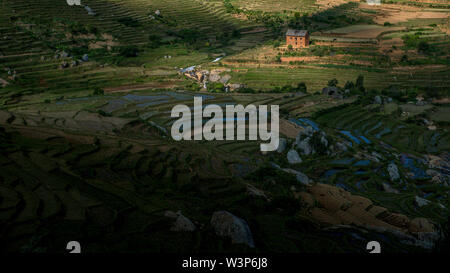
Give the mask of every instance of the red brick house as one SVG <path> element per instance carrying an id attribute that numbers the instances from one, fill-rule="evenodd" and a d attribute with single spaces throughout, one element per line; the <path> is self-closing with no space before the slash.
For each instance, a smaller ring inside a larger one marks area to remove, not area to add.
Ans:
<path id="1" fill-rule="evenodd" d="M 308 31 L 306 30 L 302 30 L 288 29 L 287 33 L 286 34 L 286 42 L 287 46 L 291 45 L 294 49 L 309 47 L 310 36 Z"/>

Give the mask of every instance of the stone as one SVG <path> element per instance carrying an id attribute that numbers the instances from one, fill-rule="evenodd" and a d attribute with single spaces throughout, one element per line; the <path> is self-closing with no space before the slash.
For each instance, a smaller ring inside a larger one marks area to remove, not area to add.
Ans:
<path id="1" fill-rule="evenodd" d="M 387 168 L 390 178 L 391 181 L 395 181 L 401 178 L 400 177 L 400 176 L 397 165 L 394 163 L 390 163 Z"/>
<path id="2" fill-rule="evenodd" d="M 218 236 L 222 236 L 231 238 L 232 243 L 242 244 L 246 244 L 250 247 L 254 248 L 255 246 L 252 234 L 250 229 L 246 221 L 226 211 L 218 211 L 213 214 L 210 222 L 215 231 Z"/>
<path id="3" fill-rule="evenodd" d="M 388 193 L 392 193 L 399 194 L 399 191 L 395 189 L 390 185 L 387 183 L 382 183 L 383 190 Z"/>
<path id="4" fill-rule="evenodd" d="M 375 95 L 374 102 L 376 104 L 382 104 L 382 101 L 381 97 L 377 95 L 376 97 Z"/>
<path id="5" fill-rule="evenodd" d="M 156 10 L 155 13 L 155 15 L 160 16 L 161 14 L 160 10 Z"/>
<path id="6" fill-rule="evenodd" d="M 297 181 L 304 185 L 310 185 L 312 182 L 311 181 L 308 177 L 308 176 L 300 172 L 297 172 L 296 177 Z"/>
<path id="7" fill-rule="evenodd" d="M 287 154 L 287 159 L 290 165 L 291 164 L 297 164 L 302 163 L 302 160 L 299 155 L 297 151 L 293 149 L 291 149 Z"/>
<path id="8" fill-rule="evenodd" d="M 418 207 L 422 207 L 427 205 L 431 203 L 430 201 L 425 199 L 418 196 L 416 196 L 414 200 L 414 202 Z"/>
<path id="9" fill-rule="evenodd" d="M 434 230 L 434 226 L 425 218 L 416 218 L 412 220 L 411 220 L 409 224 L 408 230 L 411 232 L 433 232 Z"/>
<path id="10" fill-rule="evenodd" d="M 187 231 L 191 232 L 196 230 L 196 226 L 192 223 L 192 221 L 183 215 L 182 214 L 180 210 L 176 213 L 172 211 L 166 211 L 164 216 L 171 218 L 175 220 L 170 230 L 178 232 L 179 231 Z"/>
<path id="11" fill-rule="evenodd" d="M 226 84 L 231 78 L 231 76 L 227 74 L 228 75 L 223 75 L 225 76 L 221 77 L 220 82 L 224 84 Z"/>
<path id="12" fill-rule="evenodd" d="M 89 61 L 89 57 L 88 54 L 84 54 L 82 57 L 82 61 L 84 62 L 88 62 Z"/>
<path id="13" fill-rule="evenodd" d="M 218 74 L 210 74 L 209 79 L 210 82 L 219 82 L 221 78 L 222 77 Z"/>
<path id="14" fill-rule="evenodd" d="M 310 141 L 310 137 L 308 137 L 298 142 L 296 142 L 296 145 L 302 155 L 309 155 L 314 153 L 314 151 L 312 147 L 309 143 Z"/>
<path id="15" fill-rule="evenodd" d="M 234 91 L 236 90 L 245 87 L 243 86 L 245 85 L 236 83 L 234 84 L 230 84 L 226 85 L 230 88 L 230 91 Z"/>
<path id="16" fill-rule="evenodd" d="M 345 152 L 349 149 L 348 148 L 346 144 L 342 142 L 337 142 L 336 144 L 336 148 L 340 151 Z"/>
<path id="17" fill-rule="evenodd" d="M 320 140 L 322 144 L 326 146 L 327 148 L 328 146 L 328 141 L 325 136 L 326 135 L 322 135 Z"/>
<path id="18" fill-rule="evenodd" d="M 334 86 L 329 86 L 322 89 L 322 94 L 332 96 L 338 93 L 339 93 L 339 88 L 338 88 Z"/>
<path id="19" fill-rule="evenodd" d="M 279 141 L 279 145 L 277 149 L 278 154 L 279 153 L 283 153 L 287 146 L 287 140 L 284 138 L 280 138 Z"/>
<path id="20" fill-rule="evenodd" d="M 94 16 L 97 14 L 88 6 L 84 6 L 85 9 L 88 13 L 88 15 Z"/>
<path id="21" fill-rule="evenodd" d="M 268 198 L 267 196 L 262 190 L 258 189 L 252 185 L 251 184 L 247 184 L 247 194 L 250 196 L 256 197 L 260 197 L 265 199 L 268 200 Z"/>
<path id="22" fill-rule="evenodd" d="M 65 60 L 60 66 L 61 69 L 65 69 L 65 68 L 69 67 L 69 65 Z"/>

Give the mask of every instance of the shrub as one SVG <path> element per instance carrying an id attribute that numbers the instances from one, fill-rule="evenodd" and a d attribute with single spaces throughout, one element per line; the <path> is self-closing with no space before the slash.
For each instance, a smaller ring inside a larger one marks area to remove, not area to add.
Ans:
<path id="1" fill-rule="evenodd" d="M 302 92 L 306 93 L 307 91 L 307 87 L 305 83 L 304 82 L 300 82 L 297 86 L 297 92 Z"/>
<path id="2" fill-rule="evenodd" d="M 335 78 L 333 79 L 328 82 L 328 86 L 331 87 L 336 87 L 338 83 L 338 80 Z"/>
<path id="3" fill-rule="evenodd" d="M 125 17 L 117 20 L 120 23 L 126 26 L 131 27 L 136 27 L 140 26 L 140 22 L 133 18 L 129 17 Z"/>
<path id="4" fill-rule="evenodd" d="M 126 47 L 121 47 L 119 51 L 119 55 L 125 57 L 137 57 L 139 52 L 138 48 L 135 46 L 124 46 Z"/>
<path id="5" fill-rule="evenodd" d="M 95 87 L 93 93 L 93 95 L 97 96 L 102 95 L 104 95 L 104 91 L 103 89 L 99 87 Z"/>

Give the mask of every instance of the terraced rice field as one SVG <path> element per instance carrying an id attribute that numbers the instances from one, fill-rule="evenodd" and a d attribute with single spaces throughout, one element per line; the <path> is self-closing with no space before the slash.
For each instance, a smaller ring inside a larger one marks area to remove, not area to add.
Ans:
<path id="1" fill-rule="evenodd" d="M 427 131 L 420 127 L 400 122 L 379 114 L 363 110 L 359 107 L 347 107 L 347 108 L 321 116 L 318 120 L 319 123 L 341 130 L 346 130 L 348 137 L 357 144 L 365 143 L 354 137 L 360 135 L 372 141 L 382 141 L 403 149 L 419 152 L 427 152 L 431 153 L 449 149 L 449 140 L 450 135 L 446 132 L 433 132 Z"/>

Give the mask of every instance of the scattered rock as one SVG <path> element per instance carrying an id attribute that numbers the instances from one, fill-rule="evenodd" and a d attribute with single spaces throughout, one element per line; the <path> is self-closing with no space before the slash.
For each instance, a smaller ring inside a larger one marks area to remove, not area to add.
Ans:
<path id="1" fill-rule="evenodd" d="M 395 189 L 390 185 L 387 183 L 382 183 L 383 189 L 384 191 L 388 193 L 392 193 L 399 194 L 399 191 Z"/>
<path id="2" fill-rule="evenodd" d="M 230 237 L 233 243 L 243 243 L 253 248 L 255 247 L 251 231 L 246 221 L 226 211 L 218 211 L 213 214 L 211 220 L 211 224 L 214 228 L 215 232 L 218 236 L 223 236 Z"/>
<path id="3" fill-rule="evenodd" d="M 348 151 L 348 146 L 343 142 L 337 142 L 336 145 L 336 147 L 338 150 L 339 151 L 345 152 Z"/>
<path id="4" fill-rule="evenodd" d="M 296 141 L 296 145 L 297 147 L 300 151 L 302 155 L 309 155 L 313 153 L 313 149 L 309 143 L 311 138 L 309 137 L 304 138 L 306 139 Z"/>
<path id="5" fill-rule="evenodd" d="M 65 51 L 64 51 L 60 54 L 61 58 L 66 58 L 70 57 L 70 54 Z"/>
<path id="6" fill-rule="evenodd" d="M 248 195 L 255 197 L 261 197 L 267 200 L 268 200 L 268 198 L 264 192 L 262 190 L 258 189 L 252 185 L 251 184 L 247 184 L 247 191 Z"/>
<path id="7" fill-rule="evenodd" d="M 434 226 L 425 218 L 416 218 L 412 220 L 411 220 L 409 224 L 408 230 L 411 232 L 434 232 Z"/>
<path id="8" fill-rule="evenodd" d="M 296 177 L 297 181 L 304 185 L 311 185 L 312 181 L 304 174 L 300 172 L 297 172 Z"/>
<path id="9" fill-rule="evenodd" d="M 210 74 L 209 79 L 210 82 L 216 82 L 220 81 L 221 77 L 219 74 Z"/>
<path id="10" fill-rule="evenodd" d="M 381 97 L 377 95 L 376 97 L 375 95 L 374 102 L 376 104 L 380 104 L 381 106 L 382 102 L 382 98 Z"/>
<path id="11" fill-rule="evenodd" d="M 65 60 L 60 66 L 61 69 L 65 69 L 65 68 L 69 67 L 69 65 Z"/>
<path id="12" fill-rule="evenodd" d="M 400 176 L 397 165 L 394 163 L 390 163 L 387 168 L 390 178 L 391 181 L 395 181 L 401 178 L 400 177 Z"/>
<path id="13" fill-rule="evenodd" d="M 182 214 L 180 210 L 176 213 L 172 211 L 166 211 L 164 216 L 171 218 L 175 220 L 171 228 L 169 229 L 172 231 L 194 231 L 196 230 L 196 226 L 192 223 L 193 222 L 183 215 Z"/>
<path id="14" fill-rule="evenodd" d="M 280 138 L 279 141 L 279 145 L 277 151 L 279 153 L 283 153 L 287 146 L 287 140 L 284 138 Z"/>
<path id="15" fill-rule="evenodd" d="M 322 89 L 322 94 L 330 96 L 335 99 L 343 99 L 343 95 L 341 91 L 340 91 L 338 87 L 330 86 L 329 86 Z"/>
<path id="16" fill-rule="evenodd" d="M 85 10 L 89 13 L 87 14 L 90 15 L 94 16 L 97 14 L 88 6 L 84 6 Z"/>
<path id="17" fill-rule="evenodd" d="M 231 78 L 231 76 L 227 74 L 228 75 L 223 75 L 225 76 L 221 77 L 220 82 L 224 84 L 226 84 Z"/>
<path id="18" fill-rule="evenodd" d="M 287 159 L 290 164 L 297 164 L 302 163 L 302 160 L 299 155 L 297 151 L 293 149 L 291 149 L 287 154 Z"/>
<path id="19" fill-rule="evenodd" d="M 427 205 L 431 203 L 430 201 L 425 199 L 418 196 L 416 196 L 414 202 L 418 207 L 422 207 Z"/>

